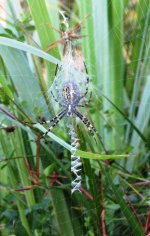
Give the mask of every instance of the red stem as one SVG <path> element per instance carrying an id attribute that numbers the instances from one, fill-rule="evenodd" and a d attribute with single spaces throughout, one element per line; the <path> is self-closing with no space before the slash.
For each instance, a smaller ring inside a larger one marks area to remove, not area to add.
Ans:
<path id="1" fill-rule="evenodd" d="M 102 233 L 103 236 L 107 236 L 106 232 L 105 221 L 105 210 L 103 206 L 103 192 L 102 177 L 102 173 L 101 172 L 99 173 L 100 179 L 100 184 L 99 188 L 100 194 L 100 204 L 102 209 L 101 214 L 101 219 Z"/>
<path id="2" fill-rule="evenodd" d="M 93 201 L 93 197 L 81 186 L 79 189 L 89 200 Z"/>
<path id="3" fill-rule="evenodd" d="M 146 235 L 150 235 L 150 210 L 149 210 L 147 218 L 145 227 L 145 231 Z"/>
<path id="4" fill-rule="evenodd" d="M 142 223 L 137 213 L 135 208 L 128 197 L 129 196 L 126 196 L 126 200 L 130 207 L 137 220 L 142 227 L 143 227 Z"/>
<path id="5" fill-rule="evenodd" d="M 134 183 L 131 185 L 141 186 L 150 185 L 150 181 L 145 181 L 147 182 L 140 182 Z"/>

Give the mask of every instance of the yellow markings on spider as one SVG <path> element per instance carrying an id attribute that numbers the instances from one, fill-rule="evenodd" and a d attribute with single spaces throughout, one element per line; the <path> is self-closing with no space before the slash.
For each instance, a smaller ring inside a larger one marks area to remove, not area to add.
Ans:
<path id="1" fill-rule="evenodd" d="M 64 98 L 68 100 L 68 99 L 72 99 L 70 100 L 74 99 L 75 90 L 74 89 L 71 83 L 66 86 L 64 86 L 63 90 L 63 94 Z"/>

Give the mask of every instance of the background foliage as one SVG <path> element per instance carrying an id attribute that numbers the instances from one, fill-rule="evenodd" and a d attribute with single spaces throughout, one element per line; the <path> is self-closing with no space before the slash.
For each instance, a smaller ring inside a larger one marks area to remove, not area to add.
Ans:
<path id="1" fill-rule="evenodd" d="M 150 147 L 149 143 L 150 135 L 150 95 L 149 91 L 150 85 L 150 0 L 143 0 L 100 0 L 73 1 L 43 0 L 13 1 L 7 0 L 0 7 L 1 14 L 0 21 L 0 117 L 0 149 L 1 213 L 0 217 L 1 223 L 1 235 L 70 235 L 104 235 L 114 236 L 125 235 L 144 235 L 150 233 L 148 226 L 150 219 L 150 213 L 148 216 L 149 193 L 149 167 Z M 37 121 L 39 116 L 43 116 L 49 119 L 56 113 L 55 103 L 48 98 L 46 93 L 47 89 L 53 82 L 56 65 L 62 59 L 62 48 L 60 44 L 47 54 L 45 50 L 61 36 L 51 26 L 61 30 L 62 23 L 59 12 L 60 9 L 66 11 L 70 18 L 69 22 L 71 28 L 84 17 L 90 13 L 82 28 L 81 35 L 87 35 L 78 42 L 78 50 L 82 53 L 87 66 L 93 92 L 93 96 L 91 105 L 82 111 L 90 117 L 101 136 L 108 151 L 107 156 L 100 144 L 96 144 L 82 123 L 77 123 L 77 133 L 80 139 L 80 149 L 76 153 L 82 157 L 83 168 L 82 173 L 82 193 L 78 192 L 71 195 L 70 186 L 71 179 L 70 164 L 70 136 L 63 120 L 46 139 L 46 143 L 41 140 L 40 147 L 40 154 L 38 150 L 39 144 L 35 142 L 39 132 L 44 132 L 45 128 L 40 125 L 25 125 L 18 121 Z M 40 186 L 27 191 L 14 191 L 20 188 L 30 188 L 33 184 L 25 163 L 26 158 L 30 164 L 31 170 L 36 170 L 36 158 L 37 152 L 40 157 Z M 56 173 L 61 176 L 56 181 Z"/>

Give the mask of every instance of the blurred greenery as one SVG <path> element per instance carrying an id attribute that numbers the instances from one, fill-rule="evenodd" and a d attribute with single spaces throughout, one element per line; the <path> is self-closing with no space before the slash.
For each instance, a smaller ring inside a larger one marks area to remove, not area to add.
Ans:
<path id="1" fill-rule="evenodd" d="M 126 0 L 122 1 L 114 0 L 88 0 L 84 1 L 76 0 L 69 1 L 53 0 L 29 0 L 15 1 L 5 0 L 0 6 L 0 159 L 0 228 L 2 236 L 10 235 L 61 236 L 74 236 L 78 235 L 93 236 L 124 236 L 129 235 L 142 236 L 150 234 L 148 223 L 150 219 L 148 213 L 150 198 L 149 182 L 150 172 L 150 111 L 149 107 L 150 101 L 150 12 L 150 0 Z M 62 120 L 39 144 L 37 137 L 48 128 L 39 124 L 32 125 L 31 122 L 37 122 L 41 119 L 51 119 L 57 112 L 57 107 L 52 98 L 47 93 L 54 80 L 56 65 L 61 63 L 63 47 L 63 43 L 46 52 L 47 48 L 62 36 L 56 30 L 62 30 L 62 20 L 59 10 L 65 11 L 69 18 L 70 29 L 80 22 L 83 18 L 89 15 L 81 27 L 81 39 L 75 40 L 76 48 L 86 64 L 90 80 L 90 85 L 92 92 L 92 101 L 87 108 L 81 108 L 82 114 L 88 114 L 89 118 L 96 128 L 99 134 L 96 142 L 88 133 L 87 128 L 76 119 L 76 131 L 79 138 L 80 147 L 76 150 L 76 155 L 80 156 L 82 161 L 82 188 L 71 195 L 71 180 L 75 177 L 71 176 L 70 162 L 72 147 L 69 132 L 66 126 L 67 119 Z M 40 176 L 38 176 L 38 168 L 37 161 L 39 161 L 39 168 Z M 101 140 L 104 144 L 105 151 L 103 147 Z M 24 121 L 28 122 L 25 126 Z"/>

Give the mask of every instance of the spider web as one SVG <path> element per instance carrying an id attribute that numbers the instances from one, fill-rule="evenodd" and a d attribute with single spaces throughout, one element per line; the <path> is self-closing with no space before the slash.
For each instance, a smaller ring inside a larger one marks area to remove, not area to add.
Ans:
<path id="1" fill-rule="evenodd" d="M 72 52 L 68 52 L 64 57 L 62 60 L 61 66 L 59 68 L 53 83 L 49 90 L 49 94 L 51 94 L 52 91 L 56 96 L 57 99 L 58 97 L 59 102 L 62 103 L 64 98 L 63 97 L 63 89 L 65 85 L 70 83 L 75 84 L 78 86 L 78 90 L 79 96 L 85 94 L 86 90 L 87 79 L 88 75 L 86 75 L 85 71 L 80 71 L 75 62 L 75 61 L 72 56 Z"/>

